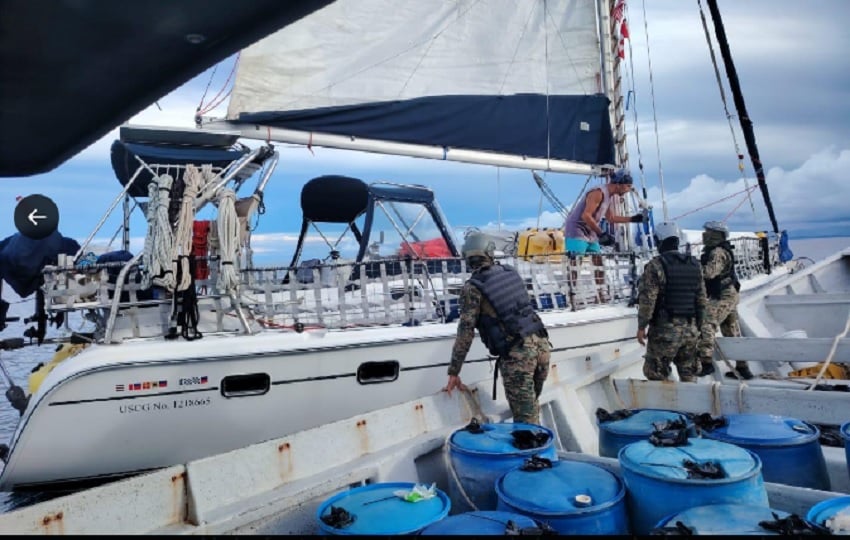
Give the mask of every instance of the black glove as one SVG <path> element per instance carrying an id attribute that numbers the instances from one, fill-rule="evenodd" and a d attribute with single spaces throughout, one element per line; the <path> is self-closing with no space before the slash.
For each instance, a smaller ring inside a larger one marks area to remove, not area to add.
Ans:
<path id="1" fill-rule="evenodd" d="M 646 221 L 646 216 L 643 214 L 636 214 L 632 216 L 631 215 L 630 222 L 635 223 L 645 223 Z"/>
<path id="2" fill-rule="evenodd" d="M 603 232 L 599 237 L 598 241 L 601 246 L 614 246 L 615 242 L 614 238 L 607 232 Z"/>

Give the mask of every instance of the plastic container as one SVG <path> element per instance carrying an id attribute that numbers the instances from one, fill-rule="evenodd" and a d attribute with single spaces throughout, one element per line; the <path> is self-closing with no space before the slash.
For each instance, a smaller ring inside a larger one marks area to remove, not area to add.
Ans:
<path id="1" fill-rule="evenodd" d="M 694 535 L 778 535 L 779 533 L 759 526 L 760 521 L 774 521 L 774 513 L 781 519 L 790 516 L 787 512 L 780 511 L 765 507 L 752 505 L 723 504 L 694 507 L 663 519 L 658 523 L 657 528 L 668 527 L 674 527 L 678 521 L 690 529 Z"/>
<path id="2" fill-rule="evenodd" d="M 836 517 L 836 515 L 847 516 L 847 521 L 850 521 L 850 496 L 844 496 L 822 501 L 811 508 L 806 515 L 806 520 L 814 524 L 828 527 L 832 530 L 834 534 L 850 535 L 850 525 L 845 526 L 839 531 L 836 530 L 834 523 L 832 528 L 828 522 Z"/>
<path id="3" fill-rule="evenodd" d="M 690 508 L 712 504 L 727 503 L 768 507 L 768 500 L 761 472 L 761 461 L 758 456 L 747 450 L 731 444 L 707 439 L 689 439 L 686 445 L 674 447 L 657 447 L 646 441 L 636 442 L 623 447 L 619 452 L 618 459 L 628 492 L 627 502 L 633 533 L 638 534 L 648 534 L 652 528 L 664 518 Z M 692 477 L 689 471 L 689 462 L 701 467 L 716 466 L 722 473 L 719 478 Z"/>
<path id="4" fill-rule="evenodd" d="M 518 242 L 517 254 L 527 261 L 530 260 L 541 263 L 546 261 L 555 262 L 559 262 L 565 251 L 565 242 L 563 230 L 556 228 L 530 228 L 519 233 Z"/>
<path id="5" fill-rule="evenodd" d="M 625 500 L 625 484 L 618 476 L 599 466 L 585 462 L 561 460 L 553 463 L 551 468 L 539 470 L 524 470 L 522 466 L 509 471 L 496 484 L 499 510 L 520 513 L 547 524 L 561 534 L 588 535 L 617 535 L 630 533 Z"/>
<path id="6" fill-rule="evenodd" d="M 523 529 L 537 527 L 537 523 L 531 518 L 520 514 L 500 511 L 477 511 L 449 516 L 421 530 L 421 535 L 437 535 L 441 536 L 454 535 L 505 535 L 511 521 L 516 529 Z"/>
<path id="7" fill-rule="evenodd" d="M 681 412 L 657 409 L 630 409 L 634 414 L 624 419 L 605 422 L 598 422 L 598 433 L 599 455 L 605 457 L 616 458 L 620 449 L 625 445 L 643 440 L 647 440 L 654 430 L 653 423 L 664 423 L 670 420 L 684 419 L 691 435 L 695 435 L 693 422 Z"/>
<path id="8" fill-rule="evenodd" d="M 454 481 L 450 470 L 449 493 L 455 511 L 459 513 L 476 510 L 496 510 L 497 502 L 495 483 L 504 474 L 510 470 L 523 464 L 525 460 L 535 455 L 552 460 L 557 460 L 553 431 L 542 426 L 522 423 L 493 423 L 482 424 L 480 433 L 471 432 L 465 428 L 455 431 L 449 438 L 450 463 L 459 482 Z M 514 431 L 528 431 L 541 438 L 545 437 L 547 442 L 538 448 L 521 449 L 514 446 Z M 466 501 L 467 497 L 473 503 L 474 508 Z"/>
<path id="9" fill-rule="evenodd" d="M 846 465 L 848 470 L 848 475 L 850 475 L 850 420 L 841 426 L 840 430 L 841 436 L 844 441 L 846 461 Z"/>
<path id="10" fill-rule="evenodd" d="M 819 440 L 820 432 L 816 426 L 800 420 L 783 416 L 756 414 L 733 414 L 724 416 L 728 425 L 701 433 L 703 437 L 730 443 L 747 449 L 758 455 L 762 463 L 762 474 L 764 481 L 804 487 L 826 491 L 830 490 L 830 481 L 824 457 Z"/>
<path id="11" fill-rule="evenodd" d="M 439 489 L 436 490 L 437 497 L 416 502 L 407 502 L 393 493 L 400 490 L 409 491 L 416 485 L 414 483 L 401 482 L 370 484 L 345 491 L 332 496 L 318 507 L 316 517 L 321 534 L 338 535 L 403 535 L 416 534 L 424 528 L 444 518 L 449 512 L 451 504 L 447 495 Z M 331 515 L 333 508 L 341 508 L 354 518 L 349 524 L 339 528 L 327 524 L 322 520 L 323 516 Z"/>

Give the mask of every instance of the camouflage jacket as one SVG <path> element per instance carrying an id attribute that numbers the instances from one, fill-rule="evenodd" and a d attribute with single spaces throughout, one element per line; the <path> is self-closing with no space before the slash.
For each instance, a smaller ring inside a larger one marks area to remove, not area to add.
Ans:
<path id="1" fill-rule="evenodd" d="M 709 280 L 721 275 L 728 271 L 732 261 L 728 252 L 724 249 L 717 248 L 711 251 L 708 261 L 702 266 L 703 278 Z M 730 299 L 739 296 L 738 291 L 733 287 L 725 287 L 721 293 L 720 298 L 722 300 Z"/>
<path id="2" fill-rule="evenodd" d="M 645 328 L 652 322 L 657 303 L 666 286 L 665 273 L 659 256 L 656 256 L 646 264 L 639 282 L 638 299 L 639 303 L 638 312 L 638 328 Z M 707 302 L 704 280 L 700 278 L 696 302 L 696 321 L 699 326 L 705 319 L 706 306 Z"/>
<path id="3" fill-rule="evenodd" d="M 480 314 L 490 315 L 495 318 L 496 314 L 494 309 L 476 286 L 468 281 L 463 285 L 458 299 L 459 309 L 459 318 L 456 338 L 453 346 L 450 364 L 448 370 L 448 375 L 459 375 L 463 363 L 475 337 L 475 332 Z"/>

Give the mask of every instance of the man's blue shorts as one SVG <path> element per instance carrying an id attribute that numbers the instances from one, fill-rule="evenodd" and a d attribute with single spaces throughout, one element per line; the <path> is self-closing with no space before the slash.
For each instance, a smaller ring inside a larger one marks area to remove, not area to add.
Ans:
<path id="1" fill-rule="evenodd" d="M 573 238 L 566 238 L 565 249 L 568 252 L 580 255 L 587 253 L 601 253 L 601 248 L 598 241 L 590 242 L 581 239 Z"/>

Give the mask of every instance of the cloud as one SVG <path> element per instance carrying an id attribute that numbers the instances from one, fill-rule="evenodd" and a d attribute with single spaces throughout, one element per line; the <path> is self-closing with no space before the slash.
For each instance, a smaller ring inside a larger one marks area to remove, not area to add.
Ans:
<path id="1" fill-rule="evenodd" d="M 846 179 L 850 164 L 850 149 L 840 149 L 829 147 L 811 156 L 798 167 L 790 170 L 773 167 L 766 172 L 766 183 L 780 229 L 794 230 L 805 235 L 820 233 L 829 235 L 849 232 L 850 210 L 845 203 L 850 197 L 850 186 Z M 704 221 L 714 219 L 723 220 L 728 219 L 731 226 L 748 230 L 771 230 L 764 201 L 755 178 L 747 178 L 756 215 L 755 219 L 743 192 L 747 189 L 744 179 L 715 179 L 703 173 L 691 178 L 684 189 L 667 193 L 668 216 L 678 220 L 681 227 L 699 228 Z M 662 196 L 660 188 L 652 187 L 648 193 L 650 202 L 654 205 L 656 222 L 662 218 Z"/>

